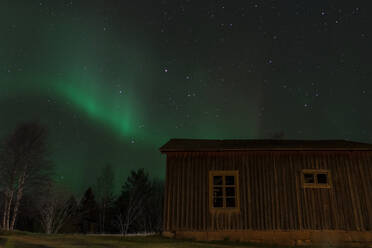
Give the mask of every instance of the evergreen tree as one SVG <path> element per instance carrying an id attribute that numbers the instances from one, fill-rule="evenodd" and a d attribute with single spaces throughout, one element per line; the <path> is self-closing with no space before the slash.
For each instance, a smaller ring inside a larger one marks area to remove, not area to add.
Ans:
<path id="1" fill-rule="evenodd" d="M 146 202 L 145 210 L 145 214 L 144 216 L 145 220 L 143 223 L 145 224 L 144 229 L 145 232 L 153 232 L 160 233 L 162 229 L 163 206 L 164 198 L 164 182 L 159 180 L 153 180 L 151 183 L 151 192 L 150 196 Z"/>
<path id="2" fill-rule="evenodd" d="M 143 231 L 145 230 L 139 230 L 139 222 L 143 217 L 145 213 L 145 207 L 148 200 L 151 194 L 151 183 L 147 174 L 144 169 L 140 169 L 136 171 L 131 171 L 131 175 L 127 179 L 122 187 L 121 193 L 116 203 L 117 209 L 116 222 L 122 234 L 126 234 L 129 232 L 134 232 Z"/>
<path id="3" fill-rule="evenodd" d="M 109 230 L 105 227 L 110 224 L 112 219 L 112 210 L 114 199 L 113 193 L 114 187 L 114 174 L 111 166 L 108 163 L 102 170 L 100 175 L 97 179 L 95 186 L 96 197 L 98 206 L 99 214 L 99 220 L 98 224 L 100 233 L 104 233 Z"/>
<path id="4" fill-rule="evenodd" d="M 80 232 L 85 233 L 94 233 L 97 231 L 98 215 L 98 208 L 93 191 L 91 187 L 89 187 L 85 193 L 80 203 L 78 212 L 79 216 L 79 226 Z"/>

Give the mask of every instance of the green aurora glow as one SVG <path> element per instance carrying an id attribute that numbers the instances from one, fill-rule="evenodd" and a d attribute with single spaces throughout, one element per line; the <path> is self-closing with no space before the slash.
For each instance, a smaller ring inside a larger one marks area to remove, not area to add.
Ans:
<path id="1" fill-rule="evenodd" d="M 271 132 L 285 131 L 285 138 L 304 139 L 344 139 L 365 140 L 371 119 L 364 111 L 370 105 L 369 58 L 366 50 L 370 49 L 370 43 L 360 35 L 366 31 L 357 29 L 365 24 L 347 24 L 351 35 L 344 37 L 335 26 L 332 35 L 313 30 L 314 24 L 310 17 L 302 22 L 293 19 L 294 7 L 283 3 L 283 18 L 289 22 L 271 19 L 277 16 L 269 11 L 265 15 L 248 5 L 244 17 L 236 14 L 235 1 L 226 2 L 223 9 L 206 1 L 159 2 L 94 0 L 90 1 L 21 1 L 1 1 L 0 8 L 2 37 L 0 41 L 0 114 L 1 121 L 0 138 L 4 137 L 19 121 L 38 120 L 49 128 L 52 158 L 56 165 L 56 176 L 75 192 L 80 193 L 93 183 L 104 163 L 111 163 L 115 167 L 117 190 L 130 170 L 143 167 L 156 177 L 164 178 L 165 159 L 157 149 L 171 138 L 197 138 L 222 139 L 267 138 Z M 339 68 L 335 59 L 341 52 L 345 61 Z M 309 30 L 309 37 L 297 40 L 292 37 L 304 37 L 303 30 Z M 351 46 L 352 37 L 358 37 L 357 45 Z M 318 5 L 313 12 L 317 19 Z M 281 34 L 282 26 L 287 28 Z M 262 18 L 269 21 L 260 23 Z"/>

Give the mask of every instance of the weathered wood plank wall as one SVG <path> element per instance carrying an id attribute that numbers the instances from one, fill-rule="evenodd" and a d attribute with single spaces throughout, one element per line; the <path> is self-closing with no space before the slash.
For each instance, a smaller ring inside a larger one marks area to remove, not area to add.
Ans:
<path id="1" fill-rule="evenodd" d="M 249 151 L 245 152 L 167 152 L 166 189 L 164 216 L 164 231 L 191 230 L 199 231 L 216 230 L 240 230 L 244 229 L 261 230 L 296 230 L 309 229 L 356 230 L 372 230 L 372 153 L 367 151 Z M 241 213 L 221 214 L 209 214 L 208 170 L 239 170 L 240 194 Z M 326 169 L 331 171 L 332 188 L 328 189 L 318 188 L 314 189 L 301 187 L 300 173 L 302 169 Z"/>

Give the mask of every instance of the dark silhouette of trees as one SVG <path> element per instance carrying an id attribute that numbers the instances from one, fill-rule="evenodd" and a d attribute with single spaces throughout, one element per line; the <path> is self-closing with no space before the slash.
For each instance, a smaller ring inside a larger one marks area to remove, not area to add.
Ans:
<path id="1" fill-rule="evenodd" d="M 143 169 L 133 170 L 124 182 L 119 197 L 114 196 L 114 175 L 111 165 L 105 165 L 93 188 L 88 188 L 81 200 L 77 201 L 72 194 L 56 188 L 52 180 L 53 167 L 48 155 L 46 139 L 47 139 L 47 131 L 40 123 L 30 122 L 20 125 L 0 143 L 0 228 L 7 230 L 13 230 L 17 224 L 17 229 L 35 232 L 45 231 L 47 233 L 55 233 L 59 232 L 66 233 L 119 233 L 126 234 L 130 232 L 160 232 L 162 227 L 162 216 L 164 184 L 158 180 L 151 180 L 148 173 Z"/>
<path id="2" fill-rule="evenodd" d="M 16 225 L 17 229 L 30 231 L 31 232 L 41 232 L 41 227 L 39 221 L 39 215 L 37 207 L 38 197 L 31 193 L 26 193 L 22 198 L 22 204 L 20 204 L 19 215 L 18 213 Z"/>
<path id="3" fill-rule="evenodd" d="M 147 233 L 148 232 L 153 232 L 160 233 L 162 228 L 163 207 L 164 195 L 164 185 L 162 181 L 158 180 L 153 180 L 151 183 L 150 193 L 149 196 L 145 202 L 143 214 L 139 217 L 139 231 Z"/>
<path id="4" fill-rule="evenodd" d="M 136 171 L 132 171 L 122 187 L 121 193 L 116 202 L 116 212 L 115 221 L 120 233 L 125 235 L 129 232 L 152 232 L 161 229 L 161 219 L 163 192 L 163 187 L 161 183 L 157 181 L 150 182 L 148 172 L 147 174 L 143 168 Z"/>
<path id="5" fill-rule="evenodd" d="M 78 212 L 78 203 L 76 199 L 72 194 L 67 202 L 68 207 L 71 211 L 72 213 L 66 220 L 60 231 L 62 233 L 75 233 L 79 232 L 79 220 L 80 220 Z"/>
<path id="6" fill-rule="evenodd" d="M 47 130 L 38 123 L 31 122 L 19 125 L 13 132 L 4 139 L 0 146 L 0 227 L 5 230 L 14 230 L 17 220 L 17 228 L 22 230 L 51 233 L 64 232 L 97 233 L 111 233 L 118 232 L 124 234 L 131 232 L 159 232 L 162 226 L 163 182 L 156 180 L 151 180 L 148 173 L 143 169 L 132 171 L 122 186 L 121 194 L 116 198 L 113 193 L 114 189 L 114 174 L 110 164 L 104 167 L 94 186 L 94 192 L 91 187 L 87 189 L 79 203 L 71 194 L 57 187 L 52 181 L 53 169 L 52 162 L 48 159 L 47 142 L 46 144 Z"/>
<path id="7" fill-rule="evenodd" d="M 53 234 L 58 233 L 63 226 L 71 216 L 75 214 L 76 208 L 73 202 L 70 202 L 70 193 L 60 185 L 53 183 L 49 185 L 46 191 L 38 202 L 38 209 L 40 222 L 44 232 L 47 234 Z"/>
<path id="8" fill-rule="evenodd" d="M 116 222 L 122 234 L 127 234 L 129 229 L 140 217 L 143 213 L 145 208 L 145 204 L 150 195 L 151 191 L 151 185 L 148 174 L 142 169 L 135 171 L 131 171 L 131 175 L 127 179 L 122 187 L 121 193 L 117 201 L 117 206 Z"/>
<path id="9" fill-rule="evenodd" d="M 111 166 L 108 163 L 102 170 L 100 175 L 97 179 L 96 186 L 95 184 L 94 191 L 96 196 L 98 207 L 99 216 L 99 220 L 98 225 L 100 233 L 106 233 L 106 225 L 111 223 L 112 215 L 112 211 L 114 200 L 113 189 L 114 191 L 114 174 Z"/>
<path id="10" fill-rule="evenodd" d="M 4 197 L 1 226 L 4 230 L 13 230 L 15 225 L 21 202 L 24 194 L 31 191 L 36 192 L 40 192 L 45 184 L 49 183 L 52 172 L 52 165 L 48 158 L 46 139 L 47 135 L 46 129 L 38 123 L 31 122 L 19 125 L 5 140 L 1 145 L 0 150 L 0 188 L 2 189 Z"/>
<path id="11" fill-rule="evenodd" d="M 98 215 L 98 208 L 92 188 L 88 188 L 80 202 L 78 209 L 79 226 L 80 232 L 85 233 L 94 233 L 97 231 Z"/>

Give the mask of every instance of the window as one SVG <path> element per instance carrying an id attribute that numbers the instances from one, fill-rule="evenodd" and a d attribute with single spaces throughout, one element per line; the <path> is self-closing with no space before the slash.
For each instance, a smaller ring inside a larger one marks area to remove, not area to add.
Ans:
<path id="1" fill-rule="evenodd" d="M 305 169 L 307 170 L 302 170 L 302 176 L 301 174 L 303 188 L 330 188 L 331 184 L 330 171 L 326 170 L 311 170 Z"/>
<path id="2" fill-rule="evenodd" d="M 238 171 L 209 171 L 209 187 L 210 197 L 209 201 L 210 205 L 210 209 L 213 213 L 213 211 L 239 211 L 239 196 Z"/>

